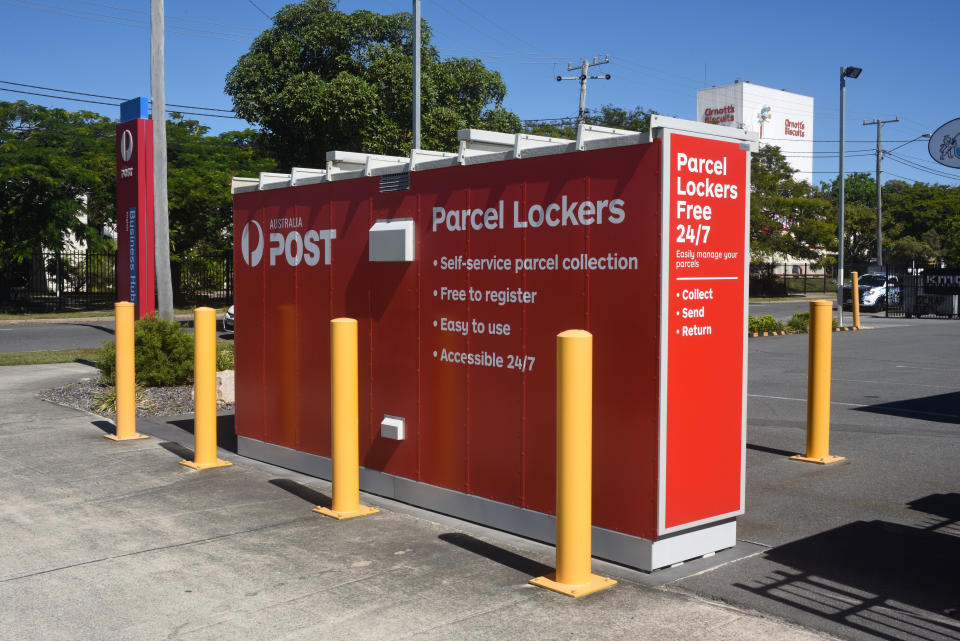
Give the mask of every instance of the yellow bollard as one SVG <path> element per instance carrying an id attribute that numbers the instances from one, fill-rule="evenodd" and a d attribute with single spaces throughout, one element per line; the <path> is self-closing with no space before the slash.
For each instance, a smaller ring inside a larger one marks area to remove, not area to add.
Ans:
<path id="1" fill-rule="evenodd" d="M 832 317 L 832 301 L 818 300 L 810 302 L 807 416 L 807 439 L 805 456 L 798 455 L 789 457 L 793 460 L 823 464 L 828 464 L 843 460 L 844 457 L 830 456 L 829 451 L 831 363 Z"/>
<path id="2" fill-rule="evenodd" d="M 115 307 L 116 384 L 116 435 L 108 434 L 104 437 L 117 441 L 144 439 L 149 436 L 136 433 L 134 341 L 134 304 L 130 302 L 116 302 Z"/>
<path id="3" fill-rule="evenodd" d="M 857 330 L 861 329 L 860 322 L 860 310 L 859 306 L 860 302 L 859 298 L 858 279 L 858 272 L 854 271 L 851 273 L 852 289 L 851 287 L 852 300 L 853 322 L 853 328 Z"/>
<path id="4" fill-rule="evenodd" d="M 591 574 L 591 525 L 592 459 L 592 334 L 582 330 L 568 330 L 557 335 L 557 443 L 556 570 L 554 574 L 529 580 L 531 584 L 574 597 L 579 597 L 616 585 L 615 580 Z"/>
<path id="5" fill-rule="evenodd" d="M 199 470 L 233 465 L 217 458 L 216 367 L 216 311 L 205 306 L 194 309 L 194 403 L 195 407 L 194 430 L 195 442 L 194 461 L 181 460 L 180 464 Z"/>
<path id="6" fill-rule="evenodd" d="M 316 506 L 313 511 L 342 520 L 379 512 L 376 508 L 360 505 L 359 500 L 358 387 L 358 349 L 357 320 L 349 318 L 338 318 L 330 320 L 331 338 L 331 424 L 332 484 L 333 495 L 331 508 Z"/>

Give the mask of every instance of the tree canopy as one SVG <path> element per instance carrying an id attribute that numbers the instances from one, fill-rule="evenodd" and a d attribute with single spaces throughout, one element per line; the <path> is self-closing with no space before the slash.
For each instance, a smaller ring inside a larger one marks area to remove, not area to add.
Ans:
<path id="1" fill-rule="evenodd" d="M 225 132 L 215 136 L 207 136 L 209 128 L 193 120 L 186 120 L 174 111 L 167 123 L 168 157 L 168 189 L 171 254 L 223 252 L 232 249 L 232 235 L 233 203 L 230 185 L 231 177 L 238 175 L 256 175 L 263 171 L 276 171 L 276 162 L 262 153 L 254 143 L 258 133 L 252 130 Z"/>
<path id="2" fill-rule="evenodd" d="M 606 104 L 595 110 L 589 110 L 585 116 L 585 124 L 644 132 L 649 130 L 650 115 L 658 112 L 648 110 L 644 110 L 640 105 L 632 109 L 627 109 L 610 104 Z M 572 139 L 576 138 L 576 120 L 572 118 L 557 122 L 549 121 L 533 121 L 528 123 L 525 129 L 528 133 L 546 136 Z"/>
<path id="3" fill-rule="evenodd" d="M 116 170 L 115 149 L 116 121 L 88 111 L 71 112 L 23 103 L 0 102 L 0 269 L 11 263 L 19 263 L 40 249 L 60 250 L 68 237 L 85 241 L 90 249 L 104 249 L 112 245 L 100 236 L 102 227 L 116 227 Z M 172 255 L 226 250 L 232 246 L 232 199 L 230 191 L 230 176 L 274 170 L 277 163 L 257 150 L 253 140 L 257 133 L 251 130 L 228 132 L 209 137 L 208 128 L 173 113 L 167 123 L 168 155 L 168 184 Z"/>
<path id="4" fill-rule="evenodd" d="M 407 156 L 412 146 L 412 74 L 413 70 L 412 15 L 406 12 L 384 15 L 362 10 L 349 13 L 338 11 L 334 0 L 308 0 L 282 8 L 273 18 L 273 26 L 262 33 L 227 75 L 225 92 L 232 97 L 236 114 L 262 127 L 262 141 L 284 168 L 296 165 L 323 167 L 327 150 L 338 150 Z M 486 69 L 480 60 L 464 58 L 442 59 L 430 42 L 431 29 L 424 21 L 422 28 L 421 81 L 422 147 L 453 152 L 457 146 L 456 130 L 470 127 L 512 132 L 521 131 L 519 117 L 501 107 L 507 89 L 499 73 Z"/>
<path id="5" fill-rule="evenodd" d="M 18 262 L 43 247 L 59 249 L 66 238 L 86 239 L 96 243 L 98 226 L 115 218 L 115 174 L 113 132 L 115 125 L 107 118 L 85 111 L 71 113 L 61 109 L 51 109 L 19 101 L 15 103 L 0 102 L 0 267 L 9 262 Z M 81 220 L 81 214 L 89 212 L 86 225 Z"/>
<path id="6" fill-rule="evenodd" d="M 836 223 L 831 214 L 828 201 L 817 197 L 816 190 L 805 182 L 794 180 L 794 172 L 783 156 L 779 147 L 766 145 L 751 157 L 750 245 L 751 259 L 755 262 L 760 262 L 776 254 L 793 256 L 819 263 L 824 252 L 831 250 L 836 251 Z"/>

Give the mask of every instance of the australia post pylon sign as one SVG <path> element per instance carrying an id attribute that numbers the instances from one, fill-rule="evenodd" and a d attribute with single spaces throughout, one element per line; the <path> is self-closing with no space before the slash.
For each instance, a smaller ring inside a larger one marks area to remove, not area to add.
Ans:
<path id="1" fill-rule="evenodd" d="M 118 300 L 133 302 L 136 319 L 153 313 L 155 308 L 154 260 L 153 169 L 152 120 L 147 119 L 147 102 L 145 98 L 137 98 L 121 104 L 121 121 L 116 130 L 116 159 L 118 254 L 117 268 Z"/>
<path id="2" fill-rule="evenodd" d="M 572 328 L 593 333 L 593 555 L 644 569 L 657 568 L 733 546 L 744 501 L 746 334 L 750 148 L 756 138 L 736 129 L 654 116 L 649 134 L 580 126 L 577 141 L 464 130 L 459 155 L 415 150 L 409 159 L 330 152 L 327 167 L 234 180 L 234 215 L 238 449 L 243 454 L 323 477 L 330 476 L 330 350 L 327 322 L 336 317 L 355 317 L 359 329 L 360 483 L 364 490 L 549 542 L 553 540 L 556 491 L 556 334 Z"/>

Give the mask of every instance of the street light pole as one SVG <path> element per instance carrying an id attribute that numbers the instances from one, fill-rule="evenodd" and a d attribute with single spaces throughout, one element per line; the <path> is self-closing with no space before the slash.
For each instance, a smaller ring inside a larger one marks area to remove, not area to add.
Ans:
<path id="1" fill-rule="evenodd" d="M 421 33 L 421 0 L 413 0 L 413 34 L 413 86 L 413 148 L 418 150 L 421 146 Z"/>
<path id="2" fill-rule="evenodd" d="M 845 89 L 847 76 L 856 79 L 863 70 L 857 67 L 841 67 L 840 86 L 839 172 L 839 206 L 838 239 L 837 295 L 838 317 L 838 325 L 843 327 L 843 309 L 844 249 L 844 225 L 845 191 L 844 156 L 845 116 Z M 858 292 L 851 292 L 854 296 Z"/>

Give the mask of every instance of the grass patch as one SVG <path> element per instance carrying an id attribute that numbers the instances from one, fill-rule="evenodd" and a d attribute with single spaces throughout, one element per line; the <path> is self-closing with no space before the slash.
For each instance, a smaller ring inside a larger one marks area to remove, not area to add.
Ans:
<path id="1" fill-rule="evenodd" d="M 99 348 L 79 349 L 56 350 L 4 353 L 0 353 L 0 366 L 10 366 L 78 362 L 95 362 Z M 234 340 L 217 340 L 217 357 L 218 369 L 232 369 L 233 364 Z"/>
<path id="2" fill-rule="evenodd" d="M 78 349 L 56 350 L 4 353 L 0 353 L 0 366 L 32 365 L 39 364 L 64 363 L 86 361 L 94 362 L 99 349 Z"/>

